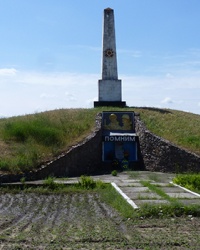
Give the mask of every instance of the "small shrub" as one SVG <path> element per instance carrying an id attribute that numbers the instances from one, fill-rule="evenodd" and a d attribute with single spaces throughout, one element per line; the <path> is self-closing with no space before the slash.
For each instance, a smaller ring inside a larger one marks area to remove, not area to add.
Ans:
<path id="1" fill-rule="evenodd" d="M 101 189 L 105 189 L 106 188 L 106 184 L 100 180 L 97 180 L 96 183 L 96 188 Z"/>
<path id="2" fill-rule="evenodd" d="M 20 181 L 24 186 L 26 182 L 26 178 L 24 177 L 23 176 L 20 180 Z"/>
<path id="3" fill-rule="evenodd" d="M 111 172 L 112 176 L 117 176 L 118 173 L 117 170 L 114 170 Z"/>
<path id="4" fill-rule="evenodd" d="M 82 175 L 80 178 L 79 183 L 78 183 L 80 187 L 82 187 L 84 189 L 94 189 L 96 187 L 96 183 L 90 176 L 86 176 Z"/>
<path id="5" fill-rule="evenodd" d="M 50 176 L 46 178 L 43 183 L 45 187 L 52 190 L 56 190 L 60 189 L 64 187 L 64 184 L 57 183 L 55 182 L 55 178 L 51 176 Z"/>

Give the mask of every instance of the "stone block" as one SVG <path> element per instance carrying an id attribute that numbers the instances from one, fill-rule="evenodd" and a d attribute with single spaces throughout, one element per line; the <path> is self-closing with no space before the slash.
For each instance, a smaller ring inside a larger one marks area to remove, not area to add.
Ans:
<path id="1" fill-rule="evenodd" d="M 99 80 L 99 101 L 121 101 L 121 80 Z"/>

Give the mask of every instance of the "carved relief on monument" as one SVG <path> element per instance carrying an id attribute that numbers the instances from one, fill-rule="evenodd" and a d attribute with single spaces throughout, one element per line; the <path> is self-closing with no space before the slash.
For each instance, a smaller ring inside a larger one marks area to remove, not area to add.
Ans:
<path id="1" fill-rule="evenodd" d="M 112 49 L 109 49 L 105 50 L 105 56 L 108 57 L 113 57 L 114 55 L 114 51 Z"/>
<path id="2" fill-rule="evenodd" d="M 103 120 L 103 129 L 106 130 L 116 130 L 120 131 L 121 130 L 125 130 L 133 132 L 135 131 L 134 124 L 134 112 L 104 112 L 102 122 Z"/>

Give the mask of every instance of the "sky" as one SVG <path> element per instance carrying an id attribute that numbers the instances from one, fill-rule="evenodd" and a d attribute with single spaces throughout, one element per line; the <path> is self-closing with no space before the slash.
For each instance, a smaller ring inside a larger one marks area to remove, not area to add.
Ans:
<path id="1" fill-rule="evenodd" d="M 35 113 L 62 108 L 93 108 L 93 102 L 98 100 L 98 81 L 101 77 L 102 35 L 103 11 L 106 7 L 114 8 L 118 69 L 118 78 L 122 80 L 122 99 L 128 106 L 139 107 L 150 107 L 175 109 L 200 114 L 200 34 L 199 30 L 200 24 L 200 0 L 194 0 L 51 0 L 0 0 L 0 117 L 8 117 Z"/>

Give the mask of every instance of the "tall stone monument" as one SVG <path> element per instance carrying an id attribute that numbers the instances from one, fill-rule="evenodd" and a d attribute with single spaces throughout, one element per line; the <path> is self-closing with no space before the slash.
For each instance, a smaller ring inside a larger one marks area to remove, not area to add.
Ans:
<path id="1" fill-rule="evenodd" d="M 122 90 L 121 92 L 122 87 L 121 80 L 118 79 L 117 63 L 116 40 L 115 35 L 114 14 L 114 10 L 110 8 L 106 8 L 108 9 L 104 9 L 103 38 L 103 43 L 102 66 L 102 79 L 98 81 L 98 101 L 94 102 L 94 107 L 103 106 L 113 106 L 122 107 L 126 106 L 126 102 L 122 101 Z"/>

